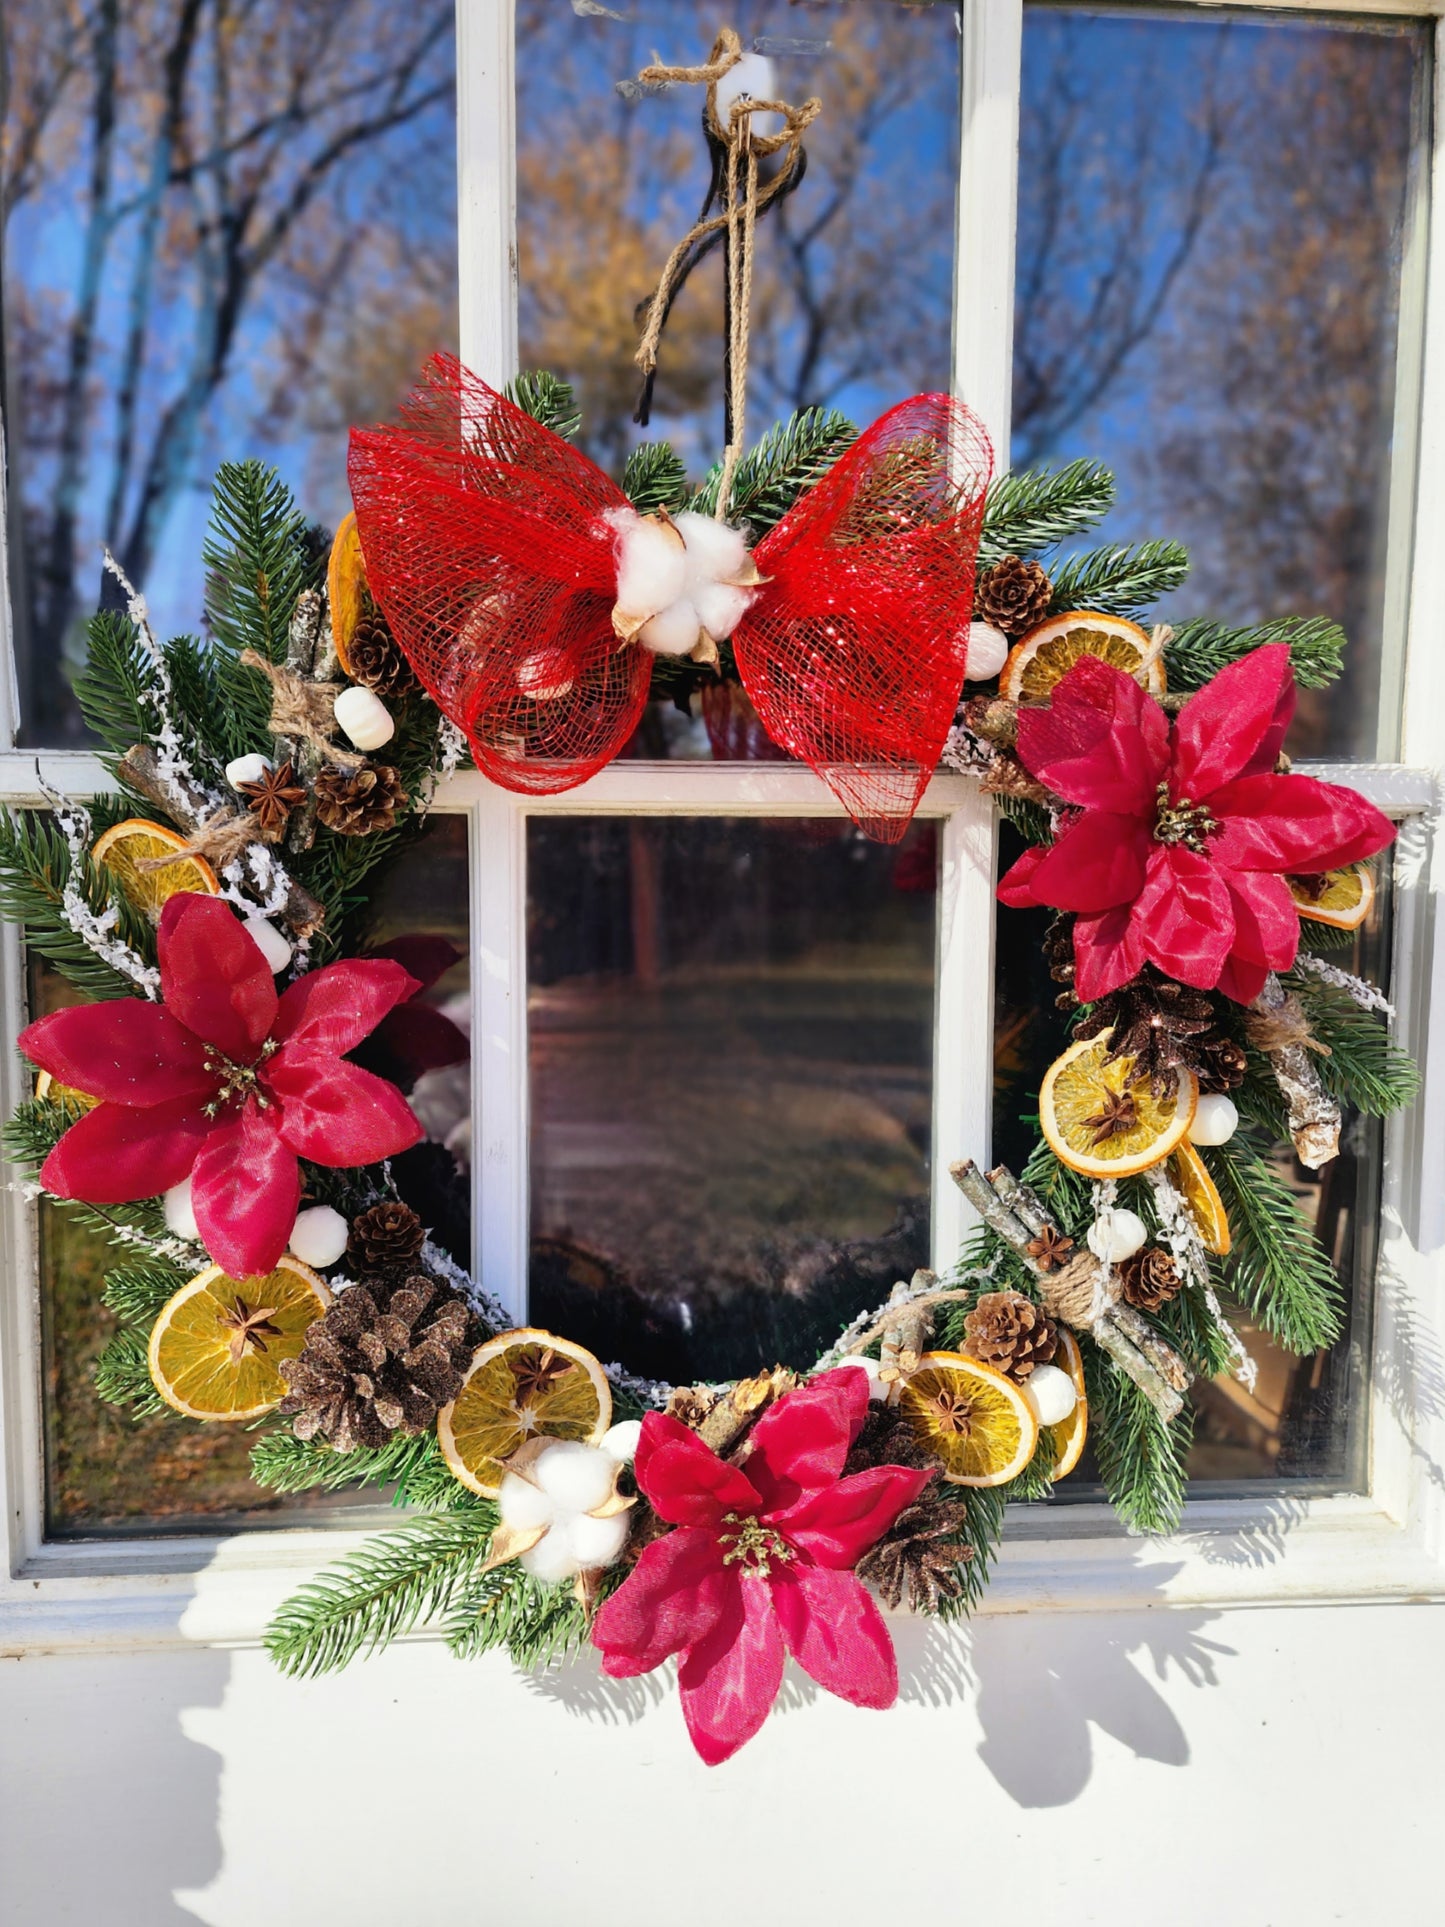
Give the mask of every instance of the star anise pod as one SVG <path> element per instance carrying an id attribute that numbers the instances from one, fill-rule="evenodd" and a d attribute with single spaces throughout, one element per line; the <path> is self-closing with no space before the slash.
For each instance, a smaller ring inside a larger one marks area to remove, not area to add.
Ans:
<path id="1" fill-rule="evenodd" d="M 529 1348 L 508 1363 L 515 1382 L 515 1401 L 519 1404 L 528 1404 L 550 1389 L 558 1380 L 577 1369 L 574 1361 L 561 1357 L 551 1347 L 539 1349 Z"/>
<path id="2" fill-rule="evenodd" d="M 1092 1132 L 1092 1143 L 1096 1148 L 1115 1136 L 1133 1129 L 1138 1123 L 1137 1103 L 1129 1092 L 1106 1091 L 1102 1102 L 1097 1110 L 1082 1120 L 1083 1127 Z"/>
<path id="3" fill-rule="evenodd" d="M 1027 1255 L 1033 1258 L 1042 1271 L 1047 1271 L 1065 1262 L 1075 1250 L 1075 1241 L 1051 1226 L 1046 1226 L 1026 1246 Z"/>
<path id="4" fill-rule="evenodd" d="M 271 1321 L 276 1307 L 253 1308 L 238 1294 L 232 1309 L 222 1314 L 218 1323 L 231 1332 L 228 1349 L 231 1361 L 239 1365 L 249 1349 L 264 1355 L 267 1351 L 266 1339 L 280 1337 L 282 1329 Z"/>
<path id="5" fill-rule="evenodd" d="M 288 760 L 277 768 L 265 770 L 258 780 L 238 785 L 238 792 L 258 820 L 264 837 L 275 840 L 284 831 L 291 812 L 306 801 L 306 790 L 296 780 L 292 763 Z"/>

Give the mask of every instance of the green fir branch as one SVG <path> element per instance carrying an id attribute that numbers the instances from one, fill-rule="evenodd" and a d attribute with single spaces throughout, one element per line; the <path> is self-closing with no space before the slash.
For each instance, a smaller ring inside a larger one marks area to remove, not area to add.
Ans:
<path id="1" fill-rule="evenodd" d="M 938 1616 L 942 1621 L 952 1621 L 966 1615 L 981 1602 L 1001 1545 L 1007 1505 L 1014 1494 L 1012 1485 L 994 1488 L 944 1487 L 949 1503 L 962 1503 L 968 1516 L 960 1538 L 972 1548 L 973 1556 L 960 1561 L 957 1569 L 962 1589 L 958 1598 L 940 1601 Z"/>
<path id="2" fill-rule="evenodd" d="M 553 1663 L 584 1642 L 588 1621 L 571 1585 L 545 1585 L 529 1577 L 516 1562 L 508 1562 L 460 1587 L 443 1627 L 443 1637 L 455 1656 L 468 1659 L 502 1646 L 518 1666 L 531 1670 Z M 622 1581 L 621 1571 L 614 1568 L 600 1576 L 604 1595 Z"/>
<path id="3" fill-rule="evenodd" d="M 1138 614 L 1180 586 L 1189 574 L 1188 549 L 1174 540 L 1154 540 L 1132 545 L 1110 545 L 1065 560 L 1053 575 L 1052 613 L 1081 609 L 1096 609 L 1115 614 Z"/>
<path id="4" fill-rule="evenodd" d="M 1021 798 L 998 794 L 995 799 L 1001 816 L 1011 824 L 1029 844 L 1045 847 L 1053 842 L 1053 836 L 1050 811 L 1046 806 Z"/>
<path id="5" fill-rule="evenodd" d="M 648 514 L 660 510 L 673 511 L 685 507 L 688 491 L 684 464 L 670 444 L 665 442 L 645 442 L 632 450 L 627 459 L 622 479 L 623 490 L 638 513 Z"/>
<path id="6" fill-rule="evenodd" d="M 150 1375 L 148 1361 L 148 1335 L 131 1326 L 116 1333 L 107 1341 L 93 1367 L 93 1380 L 98 1396 L 107 1403 L 127 1409 L 134 1420 L 165 1415 L 180 1417 L 157 1393 Z"/>
<path id="7" fill-rule="evenodd" d="M 188 1274 L 178 1266 L 164 1259 L 153 1256 L 120 1266 L 106 1273 L 103 1291 L 104 1302 L 126 1325 L 143 1327 L 148 1334 L 157 1317 L 168 1301 L 187 1281 Z"/>
<path id="8" fill-rule="evenodd" d="M 23 927 L 28 947 L 45 959 L 87 996 L 99 1001 L 137 995 L 136 984 L 93 951 L 66 919 L 64 898 L 74 870 L 66 840 L 49 817 L 37 811 L 0 812 L 0 916 Z M 146 963 L 155 963 L 154 932 L 147 920 L 130 905 L 112 875 L 85 856 L 76 882 L 87 908 L 98 917 L 114 912 L 114 935 Z"/>
<path id="9" fill-rule="evenodd" d="M 1014 471 L 997 477 L 989 489 L 979 552 L 979 568 L 986 568 L 1009 554 L 1031 558 L 1090 528 L 1105 516 L 1116 498 L 1113 473 L 1101 463 L 1084 458 L 1069 463 L 1062 468 Z"/>
<path id="10" fill-rule="evenodd" d="M 1330 1054 L 1315 1057 L 1315 1066 L 1325 1088 L 1342 1105 L 1371 1116 L 1386 1116 L 1409 1105 L 1419 1093 L 1419 1070 L 1411 1056 L 1392 1041 L 1382 1016 L 1359 1007 L 1346 991 L 1307 972 L 1290 973 L 1284 982 L 1299 996 L 1316 1039 Z"/>
<path id="11" fill-rule="evenodd" d="M 1251 1312 L 1263 1329 L 1296 1354 L 1308 1355 L 1332 1345 L 1342 1327 L 1343 1293 L 1330 1261 L 1293 1196 L 1267 1160 L 1251 1129 L 1243 1125 L 1228 1142 L 1201 1152 L 1222 1196 L 1233 1235 L 1232 1251 L 1222 1264 L 1227 1290 Z"/>
<path id="12" fill-rule="evenodd" d="M 1252 627 L 1235 627 L 1199 617 L 1180 624 L 1165 647 L 1165 660 L 1170 688 L 1181 692 L 1197 689 L 1224 668 L 1266 643 L 1287 642 L 1296 680 L 1301 687 L 1318 688 L 1330 685 L 1341 673 L 1346 637 L 1339 625 L 1323 618 L 1295 616 Z"/>
<path id="13" fill-rule="evenodd" d="M 351 1487 L 394 1487 L 393 1504 L 431 1511 L 466 1508 L 472 1504 L 472 1495 L 455 1478 L 442 1455 L 433 1430 L 416 1435 L 396 1434 L 382 1447 L 337 1452 L 323 1439 L 301 1440 L 288 1429 L 270 1432 L 258 1439 L 251 1452 L 252 1475 L 259 1486 L 287 1494 L 308 1490 L 340 1491 Z"/>
<path id="14" fill-rule="evenodd" d="M 1089 1411 L 1090 1437 L 1108 1498 L 1128 1529 L 1138 1534 L 1165 1535 L 1177 1528 L 1185 1499 L 1187 1453 L 1192 1440 L 1193 1414 L 1187 1406 L 1172 1422 L 1163 1420 L 1145 1395 L 1094 1345 L 1083 1347 Z"/>
<path id="15" fill-rule="evenodd" d="M 728 520 L 748 527 L 755 542 L 782 519 L 805 489 L 815 484 L 857 437 L 857 427 L 837 409 L 810 408 L 799 411 L 786 423 L 775 424 L 740 461 L 734 479 Z M 687 506 L 701 513 L 715 513 L 722 468 L 715 464 Z"/>
<path id="16" fill-rule="evenodd" d="M 581 426 L 581 413 L 571 384 L 547 371 L 522 372 L 502 389 L 505 397 L 525 413 L 562 438 L 572 440 Z"/>
<path id="17" fill-rule="evenodd" d="M 87 660 L 74 679 L 75 694 L 86 724 L 116 756 L 153 736 L 158 721 L 153 692 L 153 666 L 135 624 L 121 611 L 100 611 L 87 622 Z"/>

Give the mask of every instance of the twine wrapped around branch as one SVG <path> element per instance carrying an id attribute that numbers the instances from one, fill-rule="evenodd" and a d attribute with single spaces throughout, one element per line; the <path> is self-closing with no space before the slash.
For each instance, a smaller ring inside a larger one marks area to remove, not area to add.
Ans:
<path id="1" fill-rule="evenodd" d="M 1289 1131 L 1301 1163 L 1314 1170 L 1338 1156 L 1341 1121 L 1340 1107 L 1324 1087 L 1310 1054 L 1328 1055 L 1328 1049 L 1314 1037 L 1299 999 L 1287 991 L 1273 972 L 1243 1020 L 1248 1042 L 1268 1056 L 1277 1084 L 1287 1103 Z"/>
<path id="2" fill-rule="evenodd" d="M 217 869 L 223 869 L 242 855 L 251 844 L 264 840 L 257 818 L 248 811 L 240 812 L 224 807 L 215 811 L 198 823 L 181 849 L 161 856 L 137 859 L 135 867 L 141 873 L 154 872 L 187 858 L 199 858 Z"/>
<path id="3" fill-rule="evenodd" d="M 346 769 L 359 769 L 367 760 L 362 754 L 339 747 L 332 738 L 336 726 L 333 708 L 335 692 L 330 686 L 314 683 L 287 666 L 275 664 L 249 647 L 241 652 L 240 661 L 265 675 L 272 687 L 272 707 L 268 725 L 274 735 L 311 744 L 323 759 Z"/>

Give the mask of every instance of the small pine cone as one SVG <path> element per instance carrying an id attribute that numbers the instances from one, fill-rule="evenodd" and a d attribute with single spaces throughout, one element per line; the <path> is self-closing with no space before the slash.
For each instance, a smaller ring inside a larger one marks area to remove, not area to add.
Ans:
<path id="1" fill-rule="evenodd" d="M 1073 936 L 1073 916 L 1061 915 L 1053 919 L 1044 938 L 1042 948 L 1045 962 L 1051 979 L 1065 987 L 1055 1000 L 1058 1007 L 1063 1009 L 1076 1008 L 1078 1000 L 1073 989 L 1075 974 L 1075 956 Z"/>
<path id="2" fill-rule="evenodd" d="M 1014 754 L 1008 751 L 998 751 L 992 759 L 980 782 L 980 787 L 985 793 L 1012 797 L 1035 803 L 1047 804 L 1053 801 L 1052 794 L 1045 785 L 1034 778 Z"/>
<path id="3" fill-rule="evenodd" d="M 1011 749 L 1016 745 L 1018 729 L 1018 709 L 1013 702 L 993 696 L 981 695 L 965 699 L 958 712 L 957 721 L 975 735 L 1001 749 Z"/>
<path id="4" fill-rule="evenodd" d="M 276 1410 L 294 1421 L 292 1430 L 302 1439 L 323 1435 L 338 1452 L 383 1445 L 398 1432 L 414 1435 L 429 1429 L 441 1408 L 457 1395 L 482 1330 L 460 1295 L 420 1274 L 396 1284 L 373 1277 L 342 1291 L 325 1315 L 309 1327 L 303 1352 L 279 1366 L 289 1390 Z"/>
<path id="5" fill-rule="evenodd" d="M 410 1207 L 395 1199 L 382 1202 L 359 1214 L 351 1223 L 346 1255 L 352 1269 L 358 1273 L 387 1275 L 408 1270 L 420 1254 L 425 1234 L 421 1219 Z"/>
<path id="6" fill-rule="evenodd" d="M 1202 1077 L 1216 1047 L 1230 1042 L 1218 1028 L 1218 1012 L 1210 994 L 1172 981 L 1150 966 L 1138 977 L 1097 1001 L 1075 1032 L 1079 1038 L 1096 1036 L 1103 1028 L 1113 1029 L 1106 1062 L 1125 1055 L 1135 1058 L 1135 1074 L 1148 1076 L 1155 1094 L 1163 1096 L 1174 1088 L 1178 1071 L 1186 1070 Z"/>
<path id="7" fill-rule="evenodd" d="M 964 1352 L 1021 1383 L 1037 1366 L 1051 1362 L 1057 1349 L 1057 1328 L 1043 1308 L 1019 1292 L 1005 1291 L 984 1294 L 965 1320 Z"/>
<path id="8" fill-rule="evenodd" d="M 1203 1049 L 1197 1072 L 1201 1093 L 1225 1093 L 1239 1087 L 1245 1079 L 1248 1063 L 1246 1049 L 1232 1038 L 1222 1035 L 1215 1039 L 1202 1039 Z"/>
<path id="9" fill-rule="evenodd" d="M 1154 1311 L 1175 1297 L 1181 1288 L 1182 1282 L 1171 1254 L 1159 1246 L 1147 1246 L 1121 1265 L 1120 1271 L 1123 1299 L 1137 1310 Z"/>
<path id="10" fill-rule="evenodd" d="M 974 1549 L 962 1536 L 968 1528 L 968 1509 L 963 1503 L 930 1503 L 927 1497 L 908 1507 L 899 1515 L 889 1533 L 865 1553 L 856 1567 L 857 1575 L 876 1589 L 886 1605 L 896 1609 L 906 1593 L 911 1611 L 936 1612 L 942 1600 L 958 1598 L 964 1587 L 959 1567 L 974 1557 Z"/>
<path id="11" fill-rule="evenodd" d="M 863 1425 L 851 1446 L 844 1472 L 851 1474 L 888 1465 L 897 1465 L 916 1470 L 937 1470 L 938 1460 L 908 1424 L 901 1421 L 896 1408 L 870 1400 Z"/>
<path id="12" fill-rule="evenodd" d="M 371 603 L 361 615 L 346 646 L 346 668 L 353 681 L 384 699 L 403 700 L 417 689 L 418 683 L 409 663 L 396 642 L 382 612 Z"/>
<path id="13" fill-rule="evenodd" d="M 395 769 L 382 765 L 364 764 L 353 771 L 325 764 L 315 777 L 314 792 L 318 820 L 329 829 L 342 835 L 364 835 L 394 828 L 397 810 L 406 803 L 406 795 Z"/>
<path id="14" fill-rule="evenodd" d="M 674 1418 L 691 1429 L 697 1430 L 719 1401 L 719 1394 L 703 1386 L 681 1386 L 671 1392 L 665 1409 L 667 1416 Z"/>
<path id="15" fill-rule="evenodd" d="M 1042 621 L 1047 614 L 1053 593 L 1051 582 L 1040 564 L 1007 555 L 979 578 L 975 595 L 974 620 L 985 622 L 1002 631 L 1012 639 L 1018 638 Z"/>

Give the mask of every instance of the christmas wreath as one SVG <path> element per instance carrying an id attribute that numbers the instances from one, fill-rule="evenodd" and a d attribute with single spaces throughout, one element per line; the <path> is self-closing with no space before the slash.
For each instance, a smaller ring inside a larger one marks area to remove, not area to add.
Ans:
<path id="1" fill-rule="evenodd" d="M 884 1606 L 957 1616 L 978 1600 L 1012 1500 L 1043 1498 L 1092 1445 L 1101 1481 L 1131 1529 L 1163 1533 L 1178 1519 L 1193 1378 L 1251 1369 L 1226 1302 L 1294 1351 L 1315 1351 L 1339 1331 L 1340 1289 L 1270 1155 L 1281 1141 L 1314 1168 L 1336 1155 L 1343 1107 L 1377 1115 L 1409 1100 L 1413 1070 L 1388 1039 L 1384 998 L 1321 953 L 1366 918 L 1391 823 L 1354 792 L 1290 771 L 1282 747 L 1296 692 L 1337 675 L 1343 638 L 1329 623 L 1140 625 L 1186 567 L 1176 544 L 1059 553 L 1108 509 L 1111 479 L 1094 463 L 987 480 L 987 438 L 956 402 L 919 396 L 861 435 L 834 414 L 807 410 L 745 452 L 736 385 L 724 461 L 695 489 L 666 443 L 643 444 L 617 485 L 579 454 L 566 384 L 533 374 L 501 394 L 439 357 L 397 426 L 353 436 L 353 515 L 325 549 L 273 473 L 247 462 L 218 475 L 205 641 L 156 641 L 141 597 L 94 619 L 79 694 L 117 793 L 6 819 L 0 837 L 2 906 L 85 1000 L 34 1022 L 19 1040 L 40 1081 L 7 1129 L 11 1157 L 121 1252 L 105 1293 L 121 1324 L 96 1370 L 99 1395 L 135 1410 L 254 1427 L 253 1476 L 269 1490 L 389 1488 L 405 1520 L 294 1594 L 268 1634 L 276 1662 L 296 1674 L 336 1667 L 431 1619 L 463 1657 L 500 1645 L 529 1667 L 589 1642 L 616 1678 L 675 1659 L 687 1729 L 704 1760 L 728 1758 L 765 1720 L 789 1653 L 823 1687 L 861 1706 L 888 1706 L 898 1687 Z M 982 1222 L 947 1274 L 919 1273 L 858 1315 L 829 1350 L 726 1385 L 661 1386 L 600 1361 L 562 1334 L 511 1326 L 402 1197 L 390 1162 L 423 1134 L 396 1085 L 354 1059 L 406 1018 L 433 964 L 421 938 L 360 955 L 357 931 L 378 867 L 399 859 L 461 758 L 522 793 L 575 785 L 624 745 L 655 699 L 703 716 L 722 755 L 761 738 L 812 764 L 866 833 L 895 839 L 938 763 L 978 778 L 1029 845 L 998 888 L 1004 903 L 1054 910 L 1046 951 L 1074 1037 L 1041 1083 L 1036 1147 L 1021 1173 L 951 1166 Z M 692 260 L 720 239 L 738 303 L 755 222 L 801 175 L 801 136 L 814 110 L 726 91 L 742 50 L 725 34 L 703 69 L 716 202 L 663 275 L 642 349 L 649 381 L 665 315 Z M 782 117 L 779 135 L 749 134 L 760 110 Z"/>

